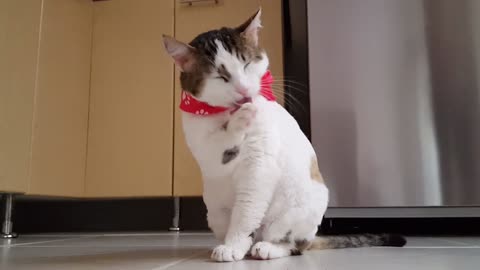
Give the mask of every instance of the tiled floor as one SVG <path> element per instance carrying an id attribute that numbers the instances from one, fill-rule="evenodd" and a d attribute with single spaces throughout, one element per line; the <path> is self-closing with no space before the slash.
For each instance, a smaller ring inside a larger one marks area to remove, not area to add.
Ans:
<path id="1" fill-rule="evenodd" d="M 245 260 L 233 263 L 214 263 L 209 260 L 209 250 L 217 244 L 210 233 L 177 233 L 150 234 L 127 234 L 53 235 L 24 235 L 14 240 L 0 240 L 0 269 L 25 270 L 92 269 L 151 270 L 168 269 L 172 270 L 189 269 L 199 270 L 210 269 L 246 270 L 265 269 L 306 269 L 351 270 L 374 269 L 404 270 L 429 269 L 435 270 L 452 269 L 456 270 L 471 269 L 480 269 L 480 237 L 410 237 L 408 245 L 403 248 L 370 248 L 314 251 L 308 251 L 305 255 L 268 261 Z"/>

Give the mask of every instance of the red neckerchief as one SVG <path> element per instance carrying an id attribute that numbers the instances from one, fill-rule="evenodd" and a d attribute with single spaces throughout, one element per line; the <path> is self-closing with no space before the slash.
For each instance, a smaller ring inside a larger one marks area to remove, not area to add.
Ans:
<path id="1" fill-rule="evenodd" d="M 192 95 L 185 91 L 182 91 L 182 94 L 180 106 L 179 106 L 182 111 L 194 114 L 201 115 L 211 115 L 221 113 L 231 109 L 231 108 L 222 107 L 218 106 L 212 106 L 204 102 L 195 99 Z M 262 76 L 261 83 L 261 87 L 260 94 L 264 97 L 269 101 L 275 101 L 276 99 L 273 93 L 272 89 L 273 77 L 268 69 L 267 72 Z"/>

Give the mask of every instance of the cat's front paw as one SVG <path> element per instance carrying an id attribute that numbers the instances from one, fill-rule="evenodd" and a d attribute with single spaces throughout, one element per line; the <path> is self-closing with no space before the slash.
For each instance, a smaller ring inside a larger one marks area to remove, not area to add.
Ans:
<path id="1" fill-rule="evenodd" d="M 236 248 L 232 246 L 228 245 L 218 245 L 213 251 L 211 257 L 214 260 L 218 262 L 229 262 L 242 260 L 246 254 L 246 252 L 240 248 Z"/>
<path id="2" fill-rule="evenodd" d="M 257 110 L 256 106 L 252 103 L 244 103 L 238 110 L 234 112 L 230 120 L 228 125 L 228 129 L 235 131 L 244 131 L 248 129 L 256 116 Z"/>
<path id="3" fill-rule="evenodd" d="M 263 260 L 268 260 L 287 256 L 290 254 L 290 250 L 286 246 L 276 245 L 272 243 L 268 242 L 258 242 L 252 247 L 250 252 L 252 257 L 256 259 Z"/>

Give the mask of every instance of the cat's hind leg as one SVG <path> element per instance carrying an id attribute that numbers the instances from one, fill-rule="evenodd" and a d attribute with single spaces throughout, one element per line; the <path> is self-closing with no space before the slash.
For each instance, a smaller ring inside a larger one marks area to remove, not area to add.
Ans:
<path id="1" fill-rule="evenodd" d="M 276 220 L 264 227 L 262 231 L 262 241 L 254 244 L 251 250 L 251 254 L 253 258 L 265 260 L 272 259 L 294 255 L 301 255 L 303 251 L 309 248 L 315 237 L 318 227 L 316 223 L 307 215 L 303 209 L 290 209 L 288 212 Z"/>
<path id="2" fill-rule="evenodd" d="M 315 236 L 317 229 L 315 226 L 309 233 L 305 234 L 297 234 L 296 238 L 289 235 L 290 231 L 285 235 L 284 239 L 278 240 L 266 240 L 258 242 L 254 244 L 251 250 L 251 256 L 256 259 L 266 260 L 284 257 L 289 256 L 293 256 L 302 255 L 303 251 L 309 248 L 312 242 L 315 238 Z"/>

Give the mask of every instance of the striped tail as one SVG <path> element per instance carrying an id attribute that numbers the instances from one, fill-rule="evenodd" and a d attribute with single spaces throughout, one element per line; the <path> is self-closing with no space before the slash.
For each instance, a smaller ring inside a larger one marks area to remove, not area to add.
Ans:
<path id="1" fill-rule="evenodd" d="M 399 235 L 391 234 L 360 234 L 358 235 L 332 236 L 324 236 L 316 237 L 312 243 L 309 249 L 329 249 L 352 248 L 364 247 L 379 246 L 383 246 L 402 247 L 406 244 L 406 240 L 403 236 Z"/>

